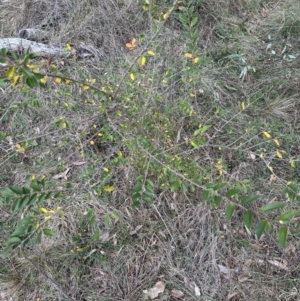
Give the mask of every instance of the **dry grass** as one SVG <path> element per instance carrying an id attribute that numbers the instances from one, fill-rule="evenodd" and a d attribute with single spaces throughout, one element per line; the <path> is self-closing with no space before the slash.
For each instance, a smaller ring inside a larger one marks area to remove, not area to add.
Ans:
<path id="1" fill-rule="evenodd" d="M 7 140 L 0 140 L 0 152 L 1 164 L 0 187 L 25 184 L 33 174 L 38 178 L 46 174 L 46 189 L 63 192 L 61 198 L 44 201 L 43 207 L 51 208 L 62 207 L 63 213 L 54 215 L 49 226 L 57 235 L 52 238 L 46 238 L 41 245 L 30 245 L 21 251 L 15 251 L 6 259 L 0 259 L 1 292 L 0 297 L 2 301 L 39 300 L 130 301 L 144 299 L 143 291 L 151 288 L 160 280 L 167 285 L 156 300 L 179 300 L 172 290 L 180 290 L 184 295 L 183 300 L 271 300 L 286 301 L 299 300 L 299 230 L 297 225 L 293 226 L 287 250 L 281 249 L 274 235 L 267 234 L 258 242 L 253 233 L 247 234 L 242 223 L 242 206 L 238 208 L 232 221 L 228 222 L 224 214 L 225 205 L 232 201 L 225 197 L 219 209 L 212 209 L 202 199 L 201 184 L 192 192 L 173 192 L 162 188 L 164 169 L 169 169 L 166 153 L 171 157 L 177 155 L 189 162 L 189 170 L 207 182 L 222 180 L 231 183 L 239 182 L 248 193 L 260 193 L 263 199 L 249 208 L 258 213 L 253 219 L 264 217 L 258 212 L 261 206 L 273 199 L 287 202 L 281 191 L 287 181 L 299 179 L 298 171 L 289 167 L 290 158 L 297 160 L 299 140 L 299 35 L 296 30 L 300 9 L 298 1 L 215 0 L 211 1 L 195 1 L 194 6 L 200 17 L 199 32 L 199 46 L 202 66 L 192 84 L 184 80 L 187 63 L 183 58 L 186 51 L 184 30 L 178 20 L 179 10 L 175 11 L 151 44 L 157 55 L 144 67 L 133 68 L 137 75 L 146 73 L 145 85 L 134 86 L 128 81 L 119 88 L 119 101 L 125 108 L 121 114 L 100 109 L 108 103 L 102 95 L 93 95 L 76 85 L 62 86 L 53 82 L 44 90 L 38 89 L 22 91 L 6 89 L 0 96 L 0 130 L 18 142 L 35 141 L 24 154 L 17 153 Z M 57 71 L 76 80 L 95 78 L 98 86 L 114 87 L 139 53 L 139 48 L 129 52 L 124 45 L 141 34 L 145 34 L 145 41 L 141 41 L 139 47 L 143 47 L 156 30 L 156 20 L 142 9 L 143 1 L 84 0 L 40 1 L 0 1 L 0 37 L 16 36 L 21 29 L 42 27 L 49 32 L 50 44 L 59 45 L 84 43 L 91 45 L 101 53 L 101 59 L 79 61 L 54 59 Z M 153 204 L 143 204 L 137 208 L 132 208 L 131 190 L 138 175 L 144 175 L 154 179 L 156 186 Z M 191 149 L 184 139 L 191 136 L 200 123 L 213 125 L 206 137 L 209 143 L 197 150 Z M 15 221 L 7 206 L 0 204 L 0 215 L 3 234 L 0 244 L 2 249 Z M 153 155 L 143 151 L 143 145 L 138 153 L 127 145 L 130 138 L 148 136 L 151 127 Z M 272 141 L 266 142 L 262 133 L 266 129 L 281 141 L 287 156 L 281 159 L 276 156 L 276 147 Z M 52 120 L 63 116 L 73 124 L 69 130 L 57 129 Z M 195 96 L 188 108 L 193 110 L 193 115 L 187 114 L 182 107 L 192 91 Z M 298 57 L 288 63 L 279 55 L 286 44 L 288 53 Z M 96 191 L 105 185 L 113 185 L 118 188 L 110 194 Z M 268 35 L 272 35 L 272 49 L 278 54 L 273 56 L 266 50 Z M 94 212 L 95 220 L 92 226 L 85 219 L 90 208 Z M 97 134 L 107 132 L 109 127 L 113 139 L 101 140 Z M 104 183 L 103 168 L 112 170 L 112 176 Z M 157 16 L 169 6 L 157 2 L 158 8 Z M 271 177 L 267 166 L 271 161 L 276 177 Z M 162 81 L 168 69 L 171 74 L 167 84 Z M 114 163 L 120 151 L 126 160 Z M 55 177 L 67 169 L 71 168 L 66 177 Z M 242 69 L 251 66 L 244 76 L 240 76 Z M 186 177 L 184 169 L 178 169 L 177 174 Z M 244 102 L 247 107 L 243 112 L 240 105 Z M 279 225 L 274 222 L 274 234 Z M 222 175 L 218 166 L 223 163 Z M 194 294 L 199 287 L 200 297 Z M 263 152 L 264 160 L 258 158 Z"/>

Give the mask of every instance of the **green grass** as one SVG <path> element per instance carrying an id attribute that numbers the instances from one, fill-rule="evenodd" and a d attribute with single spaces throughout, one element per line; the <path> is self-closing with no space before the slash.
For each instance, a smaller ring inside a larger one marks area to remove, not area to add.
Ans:
<path id="1" fill-rule="evenodd" d="M 166 287 L 156 300 L 178 300 L 175 289 L 185 294 L 182 300 L 295 300 L 299 286 L 299 213 L 299 192 L 299 72 L 298 27 L 300 11 L 299 2 L 292 0 L 273 1 L 239 0 L 178 2 L 174 8 L 170 2 L 150 1 L 69 1 L 65 0 L 55 6 L 52 2 L 35 5 L 26 0 L 23 7 L 17 2 L 0 3 L 0 19 L 11 20 L 11 26 L 1 23 L 1 37 L 15 36 L 20 28 L 31 28 L 57 19 L 55 24 L 47 28 L 51 44 L 63 47 L 69 42 L 75 47 L 81 43 L 90 44 L 99 51 L 95 58 L 82 60 L 74 58 L 31 58 L 29 63 L 38 66 L 40 74 L 49 74 L 45 87 L 22 85 L 22 80 L 12 89 L 9 82 L 0 94 L 0 201 L 0 250 L 8 253 L 0 259 L 1 299 L 11 300 L 143 300 L 145 292 L 161 280 Z M 278 201 L 278 210 L 266 211 L 264 205 Z M 264 233 L 257 239 L 259 221 L 265 223 Z M 136 38 L 137 46 L 130 50 L 125 45 Z M 15 74 L 27 75 L 15 66 Z M 285 225 L 289 228 L 286 240 L 284 235 Z M 12 64 L 19 64 L 8 55 Z M 165 14 L 172 7 L 171 15 Z M 201 295 L 195 294 L 199 287 Z M 28 188 L 22 191 L 15 187 Z"/>

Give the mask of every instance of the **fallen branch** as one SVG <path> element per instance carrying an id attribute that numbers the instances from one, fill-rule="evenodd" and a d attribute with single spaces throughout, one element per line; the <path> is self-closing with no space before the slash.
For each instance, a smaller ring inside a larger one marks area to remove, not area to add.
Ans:
<path id="1" fill-rule="evenodd" d="M 52 57 L 55 56 L 69 56 L 75 53 L 73 52 L 75 51 L 60 48 L 58 47 L 51 46 L 41 43 L 39 43 L 20 38 L 2 38 L 4 39 L 0 39 L 0 49 L 2 48 L 6 48 L 10 51 L 22 52 L 22 53 L 29 49 L 29 52 L 34 53 L 38 56 Z"/>

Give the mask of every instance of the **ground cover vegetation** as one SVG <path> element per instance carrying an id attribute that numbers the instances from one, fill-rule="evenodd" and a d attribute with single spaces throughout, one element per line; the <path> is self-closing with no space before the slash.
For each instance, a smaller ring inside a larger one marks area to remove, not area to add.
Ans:
<path id="1" fill-rule="evenodd" d="M 299 261 L 300 210 L 299 161 L 299 102 L 300 2 L 295 0 L 255 0 L 125 1 L 104 0 L 18 1 L 0 1 L 0 37 L 13 37 L 21 28 L 36 28 L 40 26 L 49 33 L 48 43 L 70 50 L 82 42 L 93 46 L 97 54 L 94 58 L 77 60 L 77 55 L 58 58 L 41 58 L 29 53 L 14 53 L 2 48 L 0 55 L 0 189 L 0 273 L 1 299 L 6 300 L 280 300 L 298 300 L 300 288 Z"/>

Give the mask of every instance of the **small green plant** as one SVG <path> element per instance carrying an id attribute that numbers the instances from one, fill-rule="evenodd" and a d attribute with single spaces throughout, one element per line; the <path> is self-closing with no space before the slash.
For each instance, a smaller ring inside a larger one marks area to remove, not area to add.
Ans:
<path id="1" fill-rule="evenodd" d="M 2 252 L 2 256 L 7 256 L 10 250 L 19 246 L 23 247 L 28 244 L 33 242 L 36 243 L 41 243 L 43 235 L 50 236 L 54 235 L 53 231 L 46 227 L 54 214 L 61 214 L 62 212 L 60 207 L 58 207 L 53 210 L 43 207 L 45 201 L 52 199 L 56 199 L 61 196 L 61 192 L 44 191 L 45 184 L 45 180 L 39 180 L 33 179 L 29 186 L 17 187 L 19 186 L 8 186 L 7 188 L 0 191 L 2 203 L 11 211 L 11 213 L 15 220 L 11 226 L 5 228 L 9 237 L 6 242 L 7 246 Z"/>

